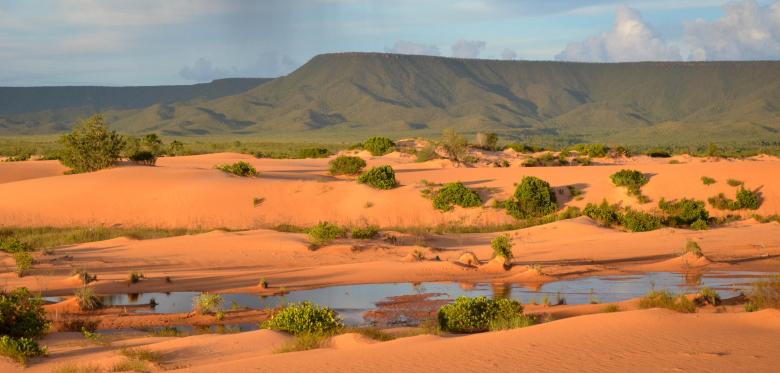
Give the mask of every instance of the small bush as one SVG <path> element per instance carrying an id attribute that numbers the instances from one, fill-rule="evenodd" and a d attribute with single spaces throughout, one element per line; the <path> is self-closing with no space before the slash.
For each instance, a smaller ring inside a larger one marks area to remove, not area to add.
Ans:
<path id="1" fill-rule="evenodd" d="M 454 204 L 465 208 L 477 207 L 480 206 L 482 202 L 478 194 L 474 191 L 466 187 L 460 182 L 446 184 L 440 189 L 434 193 L 432 199 L 434 207 L 439 210 L 446 211 L 452 210 Z"/>
<path id="2" fill-rule="evenodd" d="M 652 149 L 646 152 L 647 155 L 653 158 L 667 158 L 671 157 L 671 155 L 669 151 L 664 149 L 660 149 L 656 148 L 657 149 Z"/>
<path id="3" fill-rule="evenodd" d="M 379 228 L 376 226 L 365 226 L 367 227 L 356 228 L 352 230 L 351 235 L 352 239 L 372 239 L 377 236 L 379 232 Z"/>
<path id="4" fill-rule="evenodd" d="M 240 161 L 232 164 L 225 164 L 214 166 L 218 169 L 224 172 L 232 174 L 243 177 L 253 177 L 258 174 L 257 170 L 250 164 L 244 161 Z"/>
<path id="5" fill-rule="evenodd" d="M 706 222 L 709 218 L 709 215 L 705 207 L 705 203 L 702 201 L 684 198 L 679 200 L 671 201 L 667 201 L 663 198 L 659 201 L 658 206 L 666 215 L 665 223 L 670 226 L 681 226 L 690 225 L 697 221 L 702 221 Z"/>
<path id="6" fill-rule="evenodd" d="M 717 306 L 721 303 L 721 299 L 717 292 L 707 287 L 705 287 L 699 290 L 698 296 L 701 300 L 713 306 Z"/>
<path id="7" fill-rule="evenodd" d="M 696 305 L 688 299 L 685 295 L 672 295 L 669 291 L 652 291 L 640 299 L 639 307 L 643 309 L 654 308 L 664 308 L 684 313 L 692 313 L 696 312 Z"/>
<path id="8" fill-rule="evenodd" d="M 756 310 L 767 308 L 771 308 L 780 309 L 780 276 L 773 276 L 765 280 L 755 282 L 751 291 L 748 297 L 750 307 Z"/>
<path id="9" fill-rule="evenodd" d="M 394 171 L 391 166 L 387 165 L 372 168 L 362 174 L 358 178 L 358 182 L 368 185 L 376 189 L 381 189 L 385 190 L 394 188 L 397 184 Z"/>
<path id="10" fill-rule="evenodd" d="M 310 350 L 325 347 L 328 343 L 329 335 L 306 333 L 296 335 L 294 339 L 282 345 L 282 346 L 273 352 L 277 353 L 284 353 Z"/>
<path id="11" fill-rule="evenodd" d="M 582 211 L 578 207 L 574 206 L 568 206 L 565 210 L 558 214 L 558 220 L 563 220 L 572 219 L 578 217 L 582 215 Z"/>
<path id="12" fill-rule="evenodd" d="M 309 229 L 308 232 L 309 239 L 311 243 L 320 246 L 325 245 L 338 238 L 344 237 L 345 234 L 344 229 L 337 225 L 327 222 L 321 222 Z"/>
<path id="13" fill-rule="evenodd" d="M 622 219 L 622 215 L 617 204 L 610 205 L 605 198 L 599 206 L 591 203 L 587 204 L 582 213 L 594 220 L 601 225 L 608 227 L 614 225 L 619 224 Z"/>
<path id="14" fill-rule="evenodd" d="M 419 150 L 416 154 L 416 162 L 425 162 L 437 158 L 438 156 L 435 151 L 435 149 L 432 145 L 428 144 Z"/>
<path id="15" fill-rule="evenodd" d="M 691 224 L 690 227 L 693 230 L 708 230 L 709 228 L 707 221 L 703 220 L 700 219 Z"/>
<path id="16" fill-rule="evenodd" d="M 129 156 L 129 160 L 139 164 L 143 164 L 148 166 L 152 166 L 156 164 L 157 156 L 150 151 L 145 150 L 141 150 Z"/>
<path id="17" fill-rule="evenodd" d="M 507 235 L 500 235 L 491 240 L 491 246 L 493 250 L 493 257 L 502 257 L 508 260 L 513 258 L 512 245 L 511 238 Z"/>
<path id="18" fill-rule="evenodd" d="M 27 359 L 45 355 L 47 352 L 45 347 L 41 347 L 37 342 L 29 338 L 12 338 L 7 335 L 0 336 L 0 355 L 5 356 L 13 360 L 22 366 L 26 365 Z"/>
<path id="19" fill-rule="evenodd" d="M 298 151 L 297 158 L 303 159 L 312 158 L 323 158 L 327 157 L 330 153 L 327 149 L 321 148 L 306 148 Z"/>
<path id="20" fill-rule="evenodd" d="M 131 271 L 129 275 L 129 279 L 130 283 L 138 283 L 142 278 L 143 280 L 144 276 L 142 272 L 133 270 L 135 271 Z"/>
<path id="21" fill-rule="evenodd" d="M 43 304 L 41 298 L 33 294 L 26 288 L 18 288 L 10 291 L 0 291 L 0 335 L 4 335 L 14 339 L 23 338 L 36 338 L 42 336 L 47 329 L 50 323 L 46 318 L 46 314 L 43 308 Z"/>
<path id="22" fill-rule="evenodd" d="M 223 299 L 221 295 L 217 294 L 205 293 L 201 293 L 193 298 L 193 309 L 195 313 L 202 314 L 213 314 L 220 310 L 223 303 Z"/>
<path id="23" fill-rule="evenodd" d="M 737 192 L 736 197 L 736 201 L 738 205 L 741 209 L 748 209 L 755 210 L 759 208 L 761 204 L 761 199 L 757 192 L 752 191 L 744 188 L 740 188 Z"/>
<path id="24" fill-rule="evenodd" d="M 14 237 L 9 237 L 7 238 L 0 238 L 0 251 L 4 251 L 4 252 L 12 254 L 18 252 L 25 252 L 33 250 L 30 245 Z"/>
<path id="25" fill-rule="evenodd" d="M 32 267 L 35 261 L 31 254 L 25 251 L 17 251 L 12 253 L 12 256 L 15 262 L 15 270 L 18 277 L 23 277 Z"/>
<path id="26" fill-rule="evenodd" d="M 603 144 L 579 144 L 572 147 L 579 153 L 587 155 L 592 158 L 606 157 L 609 151 L 609 147 Z"/>
<path id="27" fill-rule="evenodd" d="M 659 228 L 663 225 L 660 217 L 653 214 L 627 208 L 620 219 L 622 225 L 628 230 L 634 232 L 645 232 L 654 230 Z"/>
<path id="28" fill-rule="evenodd" d="M 636 196 L 641 196 L 641 187 L 646 184 L 649 180 L 646 176 L 639 171 L 635 170 L 624 169 L 610 176 L 610 178 L 615 186 L 624 187 L 628 188 L 629 195 Z"/>
<path id="29" fill-rule="evenodd" d="M 366 166 L 366 162 L 362 159 L 358 157 L 350 156 L 339 156 L 329 162 L 330 172 L 333 175 L 356 175 L 362 172 L 363 168 Z"/>
<path id="30" fill-rule="evenodd" d="M 125 145 L 124 139 L 114 131 L 110 131 L 104 121 L 103 115 L 95 115 L 76 125 L 69 134 L 62 136 L 61 141 L 63 148 L 61 159 L 63 164 L 71 168 L 73 173 L 90 172 L 110 167 L 120 159 L 120 155 Z"/>
<path id="31" fill-rule="evenodd" d="M 90 311 L 98 309 L 102 307 L 102 299 L 94 293 L 93 289 L 85 286 L 75 291 L 74 294 L 76 298 L 80 308 L 83 311 Z"/>
<path id="32" fill-rule="evenodd" d="M 86 285 L 92 282 L 97 281 L 97 275 L 95 274 L 91 274 L 87 271 L 84 269 L 77 269 L 73 271 L 73 274 L 78 276 L 82 283 L 82 284 Z"/>
<path id="33" fill-rule="evenodd" d="M 743 185 L 745 183 L 742 181 L 730 178 L 728 179 L 727 180 L 727 184 L 730 186 L 735 187 Z"/>
<path id="34" fill-rule="evenodd" d="M 694 241 L 689 239 L 686 243 L 686 245 L 683 250 L 682 253 L 683 255 L 688 254 L 692 254 L 698 258 L 700 258 L 704 256 L 700 246 Z"/>
<path id="35" fill-rule="evenodd" d="M 454 130 L 450 129 L 443 130 L 441 144 L 448 158 L 456 162 L 461 162 L 465 160 L 468 152 L 467 143 L 466 139 Z"/>
<path id="36" fill-rule="evenodd" d="M 374 156 L 381 156 L 386 154 L 392 151 L 395 147 L 395 143 L 391 139 L 384 137 L 371 137 L 363 142 L 363 149 L 367 150 Z"/>
<path id="37" fill-rule="evenodd" d="M 702 176 L 701 179 L 702 183 L 705 185 L 711 185 L 716 183 L 717 181 L 714 179 L 706 176 Z"/>
<path id="38" fill-rule="evenodd" d="M 501 320 L 507 321 L 514 319 L 522 314 L 523 308 L 519 302 L 504 298 L 495 300 L 487 298 L 483 296 L 472 298 L 461 296 L 456 299 L 454 303 L 448 304 L 440 308 L 438 312 L 438 317 L 439 325 L 442 330 L 459 333 L 469 333 L 480 332 L 490 330 L 491 324 Z"/>
<path id="39" fill-rule="evenodd" d="M 484 133 L 480 132 L 476 134 L 476 146 L 482 149 L 487 150 L 493 150 L 497 149 L 498 137 L 495 133 Z"/>
<path id="40" fill-rule="evenodd" d="M 523 218 L 538 217 L 553 213 L 557 210 L 557 202 L 555 194 L 549 184 L 544 180 L 531 176 L 525 176 L 517 187 L 514 194 L 514 200 L 507 203 L 507 207 L 508 213 L 514 217 L 519 219 Z"/>
<path id="41" fill-rule="evenodd" d="M 331 335 L 336 333 L 342 329 L 344 325 L 341 319 L 334 310 L 327 307 L 317 305 L 307 302 L 294 303 L 287 306 L 262 323 L 261 327 L 269 329 L 285 331 L 297 336 L 306 334 L 325 335 Z"/>
<path id="42" fill-rule="evenodd" d="M 708 201 L 713 208 L 721 210 L 736 210 L 740 209 L 739 204 L 735 201 L 726 197 L 724 193 L 720 193 L 716 196 L 708 198 Z"/>

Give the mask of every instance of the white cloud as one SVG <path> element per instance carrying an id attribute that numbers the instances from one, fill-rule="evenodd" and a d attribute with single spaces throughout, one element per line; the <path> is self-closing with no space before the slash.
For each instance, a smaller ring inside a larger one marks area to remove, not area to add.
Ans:
<path id="1" fill-rule="evenodd" d="M 392 48 L 386 48 L 385 50 L 390 53 L 408 54 L 415 55 L 425 55 L 440 56 L 441 54 L 438 48 L 434 45 L 429 45 L 407 41 L 397 41 Z"/>
<path id="2" fill-rule="evenodd" d="M 640 61 L 669 60 L 681 60 L 681 55 L 678 48 L 669 44 L 658 36 L 654 32 L 644 21 L 638 11 L 622 5 L 617 7 L 614 29 L 589 38 L 584 41 L 571 43 L 555 58 L 559 60 L 602 62 Z"/>
<path id="3" fill-rule="evenodd" d="M 191 66 L 186 66 L 180 70 L 179 75 L 185 79 L 197 82 L 208 82 L 213 80 L 237 75 L 235 70 L 231 70 L 219 68 L 212 65 L 211 61 L 204 58 L 200 58 Z"/>
<path id="4" fill-rule="evenodd" d="M 179 72 L 179 76 L 187 80 L 198 82 L 209 82 L 213 80 L 232 77 L 276 77 L 287 74 L 297 68 L 299 64 L 287 55 L 270 52 L 266 52 L 260 54 L 256 61 L 250 65 L 242 68 L 235 67 L 225 68 L 216 66 L 209 60 L 202 57 L 198 59 L 190 66 L 183 67 Z"/>
<path id="5" fill-rule="evenodd" d="M 504 49 L 500 57 L 504 60 L 514 60 L 517 58 L 517 54 L 514 50 L 508 48 Z"/>
<path id="6" fill-rule="evenodd" d="M 461 39 L 451 46 L 452 56 L 458 58 L 478 58 L 480 54 L 485 47 L 487 42 L 481 41 L 470 41 Z"/>
<path id="7" fill-rule="evenodd" d="M 734 60 L 757 59 L 780 59 L 780 0 L 765 6 L 761 6 L 754 0 L 744 0 L 723 5 L 724 17 L 711 22 L 699 19 L 685 24 L 685 40 L 690 49 L 690 59 L 699 60 Z"/>
<path id="8" fill-rule="evenodd" d="M 171 24 L 185 22 L 197 17 L 217 14 L 228 10 L 230 2 L 223 2 L 203 0 L 113 0 L 109 1 L 101 0 L 57 0 L 58 17 L 67 23 L 100 26 L 141 26 L 163 24 Z"/>

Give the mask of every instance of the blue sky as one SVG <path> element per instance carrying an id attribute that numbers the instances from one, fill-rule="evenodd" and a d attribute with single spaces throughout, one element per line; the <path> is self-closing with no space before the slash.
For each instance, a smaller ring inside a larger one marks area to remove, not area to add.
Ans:
<path id="1" fill-rule="evenodd" d="M 233 76 L 273 77 L 286 74 L 319 53 L 353 51 L 410 53 L 473 58 L 555 60 L 611 62 L 653 60 L 721 60 L 780 59 L 780 0 L 648 0 L 626 1 L 598 0 L 271 0 L 259 1 L 235 0 L 0 0 L 0 85 L 127 85 L 188 84 Z"/>

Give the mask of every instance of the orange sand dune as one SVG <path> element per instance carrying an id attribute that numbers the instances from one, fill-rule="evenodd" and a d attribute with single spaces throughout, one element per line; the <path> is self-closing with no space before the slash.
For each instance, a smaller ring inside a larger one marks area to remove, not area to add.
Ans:
<path id="1" fill-rule="evenodd" d="M 55 176 L 61 176 L 68 168 L 60 164 L 60 161 L 25 161 L 21 162 L 0 162 L 0 184 L 13 182 L 22 180 Z"/>
<path id="2" fill-rule="evenodd" d="M 264 330 L 230 335 L 205 335 L 181 338 L 139 338 L 116 342 L 113 348 L 124 346 L 140 346 L 162 353 L 165 367 L 179 367 L 181 371 L 208 372 L 241 372 L 245 371 L 294 372 L 322 371 L 327 372 L 420 372 L 441 371 L 460 372 L 491 371 L 501 372 L 532 371 L 578 371 L 601 372 L 630 371 L 652 372 L 663 371 L 718 371 L 741 372 L 772 371 L 780 364 L 780 357 L 777 353 L 777 336 L 780 331 L 780 311 L 769 310 L 753 313 L 732 313 L 680 314 L 665 310 L 654 309 L 574 317 L 521 329 L 445 338 L 427 335 L 397 339 L 389 342 L 374 342 L 352 335 L 341 335 L 328 348 L 299 352 L 276 354 L 272 353 L 289 338 L 283 334 Z M 71 364 L 91 364 L 108 368 L 122 357 L 108 347 L 77 348 L 74 344 L 78 338 L 71 333 L 50 335 L 42 342 L 50 347 L 50 357 L 34 359 L 26 372 L 45 372 Z M 15 367 L 2 360 L 0 370 L 12 371 Z"/>
<path id="3" fill-rule="evenodd" d="M 628 197 L 625 190 L 612 185 L 609 175 L 624 167 L 632 167 L 652 176 L 642 191 L 654 201 L 639 208 L 651 209 L 661 197 L 669 199 L 685 197 L 704 199 L 721 192 L 733 198 L 736 188 L 726 185 L 726 178 L 743 180 L 749 188 L 761 190 L 765 203 L 754 213 L 773 214 L 780 212 L 780 160 L 769 157 L 746 160 L 722 160 L 710 162 L 692 158 L 681 164 L 670 164 L 646 157 L 631 158 L 622 164 L 583 167 L 509 168 L 474 167 L 451 167 L 436 161 L 419 164 L 406 157 L 395 155 L 368 158 L 369 165 L 393 164 L 401 186 L 390 191 L 378 191 L 343 177 L 335 178 L 327 174 L 327 159 L 301 160 L 256 159 L 242 154 L 223 153 L 187 157 L 160 158 L 157 167 L 124 166 L 87 174 L 24 179 L 47 174 L 38 168 L 46 166 L 59 171 L 56 164 L 40 162 L 22 162 L 0 167 L 0 213 L 0 225 L 137 225 L 167 227 L 216 227 L 251 228 L 283 224 L 310 225 L 325 220 L 351 225 L 376 224 L 384 227 L 432 225 L 448 223 L 481 225 L 507 223 L 513 220 L 502 211 L 490 208 L 460 209 L 445 213 L 433 209 L 430 201 L 421 196 L 422 180 L 442 183 L 461 181 L 473 188 L 486 187 L 480 191 L 484 199 L 507 198 L 513 191 L 513 185 L 525 175 L 535 175 L 548 181 L 562 192 L 558 195 L 561 205 L 583 206 L 589 202 L 599 202 L 603 199 L 636 207 L 636 198 Z M 246 160 L 263 173 L 260 177 L 248 179 L 231 176 L 214 169 L 215 164 Z M 571 200 L 566 187 L 571 184 L 585 192 L 581 200 Z M 715 185 L 705 186 L 700 180 L 703 175 L 719 180 Z M 253 206 L 255 197 L 263 200 L 257 207 Z M 717 216 L 725 213 L 711 210 Z M 747 216 L 754 211 L 743 211 Z"/>

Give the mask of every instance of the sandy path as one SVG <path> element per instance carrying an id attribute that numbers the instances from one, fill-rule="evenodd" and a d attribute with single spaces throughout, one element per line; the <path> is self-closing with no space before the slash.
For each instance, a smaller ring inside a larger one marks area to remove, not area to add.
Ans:
<path id="1" fill-rule="evenodd" d="M 421 196 L 421 181 L 446 182 L 461 181 L 473 188 L 481 188 L 482 199 L 505 198 L 513 192 L 513 185 L 525 175 L 535 175 L 548 181 L 562 193 L 558 195 L 561 205 L 583 206 L 589 202 L 599 202 L 605 198 L 612 202 L 636 205 L 635 198 L 626 196 L 625 189 L 612 186 L 609 175 L 627 166 L 651 175 L 650 181 L 642 190 L 653 202 L 640 207 L 646 209 L 653 208 L 661 197 L 671 199 L 684 197 L 704 199 L 722 192 L 733 199 L 736 189 L 725 182 L 729 178 L 743 180 L 749 188 L 760 189 L 765 201 L 756 213 L 768 215 L 780 212 L 780 159 L 767 157 L 745 160 L 721 160 L 709 162 L 701 159 L 683 158 L 683 164 L 670 164 L 646 157 L 633 158 L 616 165 L 533 168 L 445 167 L 440 160 L 420 164 L 396 155 L 368 159 L 369 165 L 393 164 L 401 186 L 389 191 L 377 191 L 346 178 L 333 178 L 327 174 L 327 159 L 301 160 L 255 159 L 249 155 L 223 153 L 188 157 L 160 158 L 157 167 L 125 166 L 87 174 L 46 177 L 24 180 L 28 174 L 45 174 L 37 168 L 57 166 L 42 162 L 21 162 L 12 166 L 0 166 L 0 225 L 137 225 L 167 227 L 213 227 L 254 228 L 281 224 L 310 225 L 325 220 L 347 225 L 377 224 L 384 227 L 403 226 L 428 226 L 446 223 L 484 225 L 507 223 L 513 220 L 502 211 L 490 208 L 460 209 L 445 213 L 433 209 L 430 201 Z M 260 177 L 252 179 L 232 177 L 212 168 L 215 164 L 246 160 L 263 172 Z M 582 200 L 571 200 L 566 185 L 574 185 L 584 192 Z M 700 180 L 703 175 L 719 180 L 715 185 L 705 186 Z M 255 198 L 265 199 L 257 208 L 252 202 Z M 716 216 L 725 212 L 710 210 Z M 743 211 L 748 217 L 753 211 Z"/>

